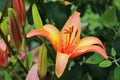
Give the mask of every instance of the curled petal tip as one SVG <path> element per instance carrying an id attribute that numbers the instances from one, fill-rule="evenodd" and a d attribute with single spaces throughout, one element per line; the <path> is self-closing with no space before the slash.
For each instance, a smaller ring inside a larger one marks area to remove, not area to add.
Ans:
<path id="1" fill-rule="evenodd" d="M 106 55 L 103 57 L 106 59 L 110 58 Z"/>
<path id="2" fill-rule="evenodd" d="M 76 11 L 75 13 L 74 11 L 74 15 L 80 15 L 80 13 Z"/>
<path id="3" fill-rule="evenodd" d="M 27 34 L 26 37 L 29 38 L 30 36 L 31 35 Z"/>
<path id="4" fill-rule="evenodd" d="M 31 38 L 30 37 L 39 35 L 39 29 L 35 29 L 37 30 L 33 30 L 29 32 L 26 36 L 27 38 Z"/>
<path id="5" fill-rule="evenodd" d="M 32 37 L 31 33 L 29 33 L 25 36 L 28 38 Z"/>

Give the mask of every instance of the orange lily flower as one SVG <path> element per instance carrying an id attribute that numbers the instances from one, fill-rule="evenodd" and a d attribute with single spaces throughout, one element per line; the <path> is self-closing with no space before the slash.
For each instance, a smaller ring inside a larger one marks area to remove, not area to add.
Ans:
<path id="1" fill-rule="evenodd" d="M 85 53 L 90 52 L 96 52 L 101 55 L 106 59 L 108 59 L 108 57 L 105 51 L 105 48 L 101 41 L 98 38 L 94 37 L 88 37 L 81 39 L 80 38 L 81 25 L 80 20 L 80 13 L 78 12 L 74 12 L 74 13 L 68 20 L 64 26 L 61 32 L 60 32 L 52 25 L 48 24 L 44 25 L 45 26 L 41 29 L 37 29 L 32 31 L 28 33 L 27 37 L 37 36 L 41 36 L 46 38 L 50 41 L 57 53 L 56 60 L 56 67 L 55 71 L 58 78 L 62 75 L 64 71 L 67 64 L 68 60 L 76 57 Z"/>

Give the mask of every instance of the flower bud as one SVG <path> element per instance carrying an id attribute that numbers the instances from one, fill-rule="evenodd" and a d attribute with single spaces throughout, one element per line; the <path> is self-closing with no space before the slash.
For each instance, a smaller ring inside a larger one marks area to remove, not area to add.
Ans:
<path id="1" fill-rule="evenodd" d="M 12 8 L 9 8 L 8 12 L 9 18 L 8 24 L 10 33 L 10 37 L 13 43 L 15 48 L 18 49 L 21 47 L 22 43 L 23 36 L 22 33 L 22 29 L 17 16 L 15 12 Z"/>
<path id="2" fill-rule="evenodd" d="M 25 26 L 26 20 L 26 15 L 24 1 L 22 0 L 12 0 L 12 4 L 13 8 L 16 12 L 18 16 L 20 23 L 22 26 Z"/>
<path id="3" fill-rule="evenodd" d="M 41 79 L 42 79 L 46 76 L 47 68 L 47 49 L 45 45 L 46 44 L 43 44 L 40 49 L 39 54 L 38 58 L 39 56 L 38 63 L 38 73 Z"/>
<path id="4" fill-rule="evenodd" d="M 7 54 L 7 47 L 4 41 L 2 40 L 0 40 L 0 66 L 5 67 L 6 66 L 8 61 Z"/>
<path id="5" fill-rule="evenodd" d="M 34 24 L 36 28 L 42 28 L 43 24 L 40 16 L 36 5 L 34 3 L 32 6 L 32 13 Z"/>

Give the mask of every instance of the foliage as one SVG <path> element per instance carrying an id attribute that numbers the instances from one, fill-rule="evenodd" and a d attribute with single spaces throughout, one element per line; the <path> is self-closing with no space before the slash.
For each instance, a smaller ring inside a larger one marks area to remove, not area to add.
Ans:
<path id="1" fill-rule="evenodd" d="M 8 34 L 10 34 L 8 28 L 7 23 L 6 23 L 8 19 L 7 9 L 11 7 L 13 5 L 12 4 L 11 0 L 9 0 L 8 8 L 7 8 L 2 21 L 0 23 L 0 28 L 3 32 L 3 33 L 9 44 L 8 47 L 10 46 L 12 48 L 8 50 L 9 61 L 6 67 L 0 67 L 0 80 L 23 80 L 25 79 L 28 72 L 27 72 L 22 68 L 24 67 L 29 71 L 36 61 L 36 55 L 38 59 L 39 48 L 45 40 L 45 45 L 47 45 L 48 52 L 52 53 L 47 55 L 48 60 L 47 67 L 47 73 L 45 79 L 46 80 L 120 80 L 120 0 L 24 0 L 24 4 L 25 2 L 27 17 L 26 24 L 23 28 L 24 38 L 22 42 L 22 46 L 17 51 L 16 49 L 13 45 L 13 43 L 10 39 Z M 51 45 L 46 39 L 37 37 L 27 38 L 25 37 L 27 33 L 32 30 L 41 26 L 48 23 L 56 26 L 57 29 L 61 30 L 66 21 L 69 17 L 74 11 L 76 11 L 80 12 L 81 18 L 81 25 L 82 23 L 81 29 L 82 27 L 81 37 L 91 36 L 95 36 L 99 38 L 103 43 L 105 45 L 106 51 L 109 57 L 109 59 L 107 60 L 103 60 L 105 59 L 101 56 L 95 53 L 86 54 L 70 60 L 65 71 L 63 75 L 58 79 L 55 74 L 55 69 L 54 71 L 55 65 L 54 60 L 56 57 L 56 53 Z M 0 0 L 0 20 L 2 14 L 1 14 L 4 9 L 5 4 L 7 0 Z M 68 1 L 72 4 L 67 5 L 66 6 L 64 1 Z M 4 38 L 3 37 L 0 32 L 0 40 Z M 34 6 L 36 8 L 33 12 L 32 10 Z M 12 51 L 16 52 L 13 56 Z M 21 63 L 23 64 L 23 67 L 21 67 Z M 36 13 L 37 17 L 35 15 Z M 18 58 L 21 57 L 21 59 Z M 51 57 L 52 54 L 52 59 Z M 19 61 L 21 62 L 20 64 Z"/>

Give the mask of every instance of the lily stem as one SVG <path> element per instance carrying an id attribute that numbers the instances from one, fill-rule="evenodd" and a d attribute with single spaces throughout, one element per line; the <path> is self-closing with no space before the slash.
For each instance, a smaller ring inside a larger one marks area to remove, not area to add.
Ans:
<path id="1" fill-rule="evenodd" d="M 18 80 L 22 80 L 20 76 L 14 71 L 13 70 L 8 68 L 7 70 L 12 72 L 16 77 Z"/>
<path id="2" fill-rule="evenodd" d="M 28 65 L 28 61 L 26 48 L 26 37 L 25 30 L 25 26 L 21 26 L 24 28 L 22 28 L 23 32 L 24 42 L 23 47 L 24 45 L 23 49 L 24 47 L 25 58 L 26 66 L 25 64 L 27 71 L 29 69 Z"/>
<path id="3" fill-rule="evenodd" d="M 9 43 L 5 37 L 1 29 L 0 30 L 0 34 L 3 39 L 11 52 L 14 57 L 15 57 L 15 53 L 12 48 L 9 44 Z M 26 73 L 28 73 L 27 69 L 26 69 L 19 59 L 17 57 L 17 61 L 22 68 Z"/>
<path id="4" fill-rule="evenodd" d="M 44 43 L 48 51 L 48 55 L 50 56 L 54 63 L 55 63 L 55 60 L 51 53 L 49 48 L 45 40 L 43 38 L 43 43 Z"/>
<path id="5" fill-rule="evenodd" d="M 9 1 L 10 0 L 6 0 L 5 6 L 3 10 L 2 15 L 0 19 L 0 23 L 1 23 L 5 13 L 6 12 Z"/>

